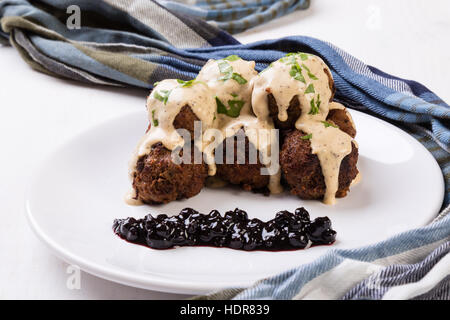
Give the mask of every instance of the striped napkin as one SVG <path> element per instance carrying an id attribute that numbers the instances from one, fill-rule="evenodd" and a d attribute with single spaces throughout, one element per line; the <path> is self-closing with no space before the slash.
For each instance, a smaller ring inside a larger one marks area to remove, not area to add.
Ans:
<path id="1" fill-rule="evenodd" d="M 157 0 L 161 5 L 180 15 L 187 15 L 196 17 L 202 19 L 215 26 L 230 33 L 236 33 L 244 31 L 250 28 L 264 23 L 292 12 L 296 10 L 307 9 L 310 4 L 310 0 Z"/>
<path id="2" fill-rule="evenodd" d="M 195 7 L 188 7 L 189 1 L 107 0 L 88 1 L 82 0 L 0 0 L 0 40 L 12 44 L 27 63 L 36 70 L 55 76 L 94 84 L 151 88 L 154 82 L 167 78 L 193 79 L 208 58 L 219 59 L 234 53 L 247 60 L 254 60 L 259 71 L 288 52 L 302 51 L 318 55 L 330 66 L 337 90 L 336 98 L 348 106 L 387 120 L 408 132 L 424 145 L 436 159 L 442 169 L 446 191 L 441 211 L 430 225 L 403 233 L 377 244 L 353 250 L 332 249 L 318 260 L 270 278 L 261 280 L 250 288 L 233 288 L 199 298 L 274 299 L 298 299 L 315 298 L 344 299 L 448 299 L 450 280 L 449 246 L 450 242 L 450 154 L 450 106 L 431 91 L 417 82 L 398 78 L 366 64 L 331 44 L 314 38 L 299 36 L 263 41 L 244 45 L 216 26 L 229 30 L 229 26 L 221 25 L 218 21 L 233 21 L 246 18 L 244 14 L 229 15 L 223 8 L 235 2 L 215 0 L 216 9 L 223 12 L 220 18 L 211 14 L 198 19 L 201 5 L 209 12 L 215 9 L 198 0 Z M 263 4 L 269 6 L 286 2 L 269 0 L 253 1 L 241 1 L 249 5 Z M 81 24 L 77 27 L 73 14 L 79 12 Z M 299 1 L 285 1 L 294 7 Z"/>

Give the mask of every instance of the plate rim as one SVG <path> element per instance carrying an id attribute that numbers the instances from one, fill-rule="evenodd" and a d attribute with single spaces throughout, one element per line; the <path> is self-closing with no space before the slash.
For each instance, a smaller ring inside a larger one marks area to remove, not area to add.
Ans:
<path id="1" fill-rule="evenodd" d="M 97 128 L 126 117 L 132 117 L 138 114 L 142 114 L 142 111 L 133 111 L 120 116 L 110 118 L 93 125 L 62 142 L 44 157 L 35 168 L 25 192 L 25 213 L 27 221 L 37 238 L 49 248 L 53 254 L 67 263 L 78 266 L 83 271 L 103 279 L 125 285 L 143 289 L 180 294 L 202 294 L 220 289 L 234 287 L 247 287 L 253 284 L 253 280 L 246 281 L 242 280 L 221 282 L 222 281 L 198 282 L 190 280 L 186 280 L 163 278 L 150 274 L 146 274 L 145 276 L 133 274 L 133 272 L 126 270 L 118 270 L 94 262 L 90 262 L 86 259 L 76 254 L 71 253 L 69 249 L 58 243 L 42 230 L 33 215 L 30 202 L 32 190 L 33 186 L 38 179 L 46 164 L 65 146 L 77 140 Z M 445 182 L 439 165 L 436 160 L 428 150 L 418 141 L 404 130 L 386 121 L 361 111 L 349 108 L 350 114 L 354 113 L 382 123 L 395 130 L 418 146 L 423 149 L 434 165 L 437 170 L 441 173 L 439 186 L 440 192 L 440 200 L 435 209 L 437 215 L 441 207 L 445 194 Z M 327 253 L 325 253 L 313 260 L 315 261 Z M 286 269 L 285 272 L 291 269 Z"/>

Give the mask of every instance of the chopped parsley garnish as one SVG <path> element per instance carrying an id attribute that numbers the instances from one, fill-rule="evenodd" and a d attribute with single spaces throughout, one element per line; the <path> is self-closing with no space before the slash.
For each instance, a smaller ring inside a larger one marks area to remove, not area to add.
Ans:
<path id="1" fill-rule="evenodd" d="M 233 68 L 232 67 L 228 62 L 224 61 L 220 61 L 219 60 L 218 65 L 220 72 L 227 75 L 232 73 L 233 72 Z M 231 76 L 232 75 L 228 76 L 231 77 Z"/>
<path id="2" fill-rule="evenodd" d="M 239 56 L 235 55 L 231 55 L 227 57 L 222 60 L 232 61 L 235 61 L 241 59 Z"/>
<path id="3" fill-rule="evenodd" d="M 286 56 L 280 59 L 280 61 L 288 64 L 292 64 L 295 63 L 295 59 L 299 56 L 302 61 L 308 60 L 309 56 L 307 53 L 299 52 L 295 53 L 290 53 L 286 54 Z"/>
<path id="4" fill-rule="evenodd" d="M 302 64 L 302 67 L 306 70 L 309 77 L 314 80 L 318 80 L 318 78 L 312 73 L 311 72 L 309 68 L 304 64 Z"/>
<path id="5" fill-rule="evenodd" d="M 226 107 L 218 97 L 217 96 L 215 97 L 217 108 L 217 112 L 220 114 L 227 114 L 228 111 Z"/>
<path id="6" fill-rule="evenodd" d="M 314 85 L 312 83 L 310 84 L 309 84 L 305 91 L 305 94 L 310 93 L 315 93 Z"/>
<path id="7" fill-rule="evenodd" d="M 301 75 L 301 68 L 302 67 L 306 70 L 309 77 L 314 80 L 318 80 L 318 79 L 310 70 L 305 64 L 299 65 L 296 59 L 298 56 L 303 61 L 308 60 L 308 54 L 301 52 L 297 52 L 299 53 L 290 53 L 286 54 L 286 56 L 280 59 L 280 61 L 289 65 L 293 65 L 290 72 L 291 76 L 295 77 L 294 75 L 300 74 L 300 76 L 295 79 L 300 81 L 305 82 L 304 79 L 303 75 Z M 302 79 L 304 80 L 299 80 Z"/>
<path id="8" fill-rule="evenodd" d="M 240 100 L 230 100 L 228 101 L 229 109 L 228 116 L 232 117 L 234 118 L 239 116 L 240 114 L 240 112 L 245 103 L 244 101 Z"/>
<path id="9" fill-rule="evenodd" d="M 296 58 L 294 54 L 287 54 L 286 56 L 278 60 L 281 62 L 286 64 L 291 65 L 296 63 Z"/>
<path id="10" fill-rule="evenodd" d="M 302 61 L 308 60 L 309 56 L 308 58 L 308 54 L 301 52 L 298 53 Z"/>
<path id="11" fill-rule="evenodd" d="M 164 103 L 165 104 L 167 103 L 169 96 L 171 92 L 171 90 L 161 90 L 159 91 L 155 91 L 154 93 L 154 97 L 158 100 Z"/>
<path id="12" fill-rule="evenodd" d="M 230 117 L 235 118 L 239 116 L 241 110 L 245 103 L 244 101 L 236 99 L 230 100 L 228 100 L 228 109 L 221 100 L 216 96 L 215 98 L 217 106 L 217 113 L 222 114 L 224 114 Z"/>
<path id="13" fill-rule="evenodd" d="M 241 74 L 236 73 L 232 73 L 232 74 L 231 78 L 236 81 L 240 84 L 242 85 L 243 84 L 247 83 L 247 80 L 240 75 Z"/>
<path id="14" fill-rule="evenodd" d="M 242 85 L 243 84 L 247 83 L 247 80 L 244 78 L 238 73 L 233 72 L 233 68 L 232 67 L 227 61 L 223 60 L 222 60 L 218 62 L 218 66 L 221 73 L 224 74 L 218 79 L 225 81 L 231 79 L 235 80 L 237 82 Z M 235 61 L 233 60 L 228 60 L 231 61 Z"/>
<path id="15" fill-rule="evenodd" d="M 332 123 L 325 121 L 321 121 L 324 125 L 326 128 L 332 126 L 330 127 L 338 128 L 338 126 L 337 126 Z"/>
<path id="16" fill-rule="evenodd" d="M 152 110 L 152 118 L 153 124 L 156 128 L 159 124 L 158 119 L 155 119 L 155 111 L 157 110 Z"/>
<path id="17" fill-rule="evenodd" d="M 181 84 L 182 87 L 188 87 L 192 86 L 195 82 L 195 79 L 189 80 L 190 81 L 185 81 L 178 79 L 176 79 L 179 84 Z"/>
<path id="18" fill-rule="evenodd" d="M 311 133 L 306 135 L 305 135 L 300 138 L 303 140 L 308 140 L 312 138 L 312 134 Z"/>
<path id="19" fill-rule="evenodd" d="M 314 98 L 310 101 L 310 104 L 311 108 L 309 114 L 314 115 L 319 113 L 320 104 L 321 104 L 320 98 L 320 94 L 318 94 L 316 102 Z"/>
<path id="20" fill-rule="evenodd" d="M 158 81 L 154 83 L 153 86 L 154 87 L 155 87 L 161 82 L 159 81 Z"/>
<path id="21" fill-rule="evenodd" d="M 296 61 L 292 66 L 290 71 L 290 75 L 296 80 L 300 81 L 306 84 L 306 82 L 303 75 L 301 74 L 302 70 L 298 63 Z"/>

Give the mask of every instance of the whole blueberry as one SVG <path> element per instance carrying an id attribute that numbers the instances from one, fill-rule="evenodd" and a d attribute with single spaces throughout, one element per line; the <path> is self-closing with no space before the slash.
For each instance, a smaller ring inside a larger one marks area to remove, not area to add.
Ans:
<path id="1" fill-rule="evenodd" d="M 156 218 L 157 221 L 161 222 L 168 218 L 169 217 L 165 214 L 159 214 Z"/>
<path id="2" fill-rule="evenodd" d="M 236 208 L 234 211 L 234 217 L 233 215 L 234 220 L 240 221 L 244 221 L 248 220 L 248 216 L 246 211 Z"/>
<path id="3" fill-rule="evenodd" d="M 198 214 L 199 213 L 195 210 L 191 208 L 185 208 L 180 211 L 179 216 L 180 219 L 184 220 L 188 218 L 192 215 L 194 214 Z"/>
<path id="4" fill-rule="evenodd" d="M 298 207 L 295 211 L 295 216 L 296 216 L 301 219 L 304 223 L 309 223 L 310 221 L 310 217 L 308 211 L 303 207 L 299 208 Z"/>
<path id="5" fill-rule="evenodd" d="M 165 238 L 161 237 L 147 237 L 146 242 L 149 247 L 157 249 L 164 249 L 171 248 L 173 245 L 173 243 L 169 240 Z"/>
<path id="6" fill-rule="evenodd" d="M 138 240 L 139 238 L 139 228 L 133 226 L 129 228 L 128 231 L 126 235 L 126 239 L 129 241 L 133 242 Z"/>
<path id="7" fill-rule="evenodd" d="M 288 236 L 289 244 L 295 248 L 305 248 L 307 245 L 309 240 L 307 234 L 305 233 L 298 233 L 300 232 L 294 233 L 296 232 L 292 233 L 292 232 L 288 234 Z"/>
<path id="8" fill-rule="evenodd" d="M 162 222 L 160 222 L 156 224 L 154 230 L 155 228 L 156 234 L 160 237 L 165 238 L 169 238 L 171 234 L 173 231 L 173 229 L 169 227 L 166 223 Z"/>

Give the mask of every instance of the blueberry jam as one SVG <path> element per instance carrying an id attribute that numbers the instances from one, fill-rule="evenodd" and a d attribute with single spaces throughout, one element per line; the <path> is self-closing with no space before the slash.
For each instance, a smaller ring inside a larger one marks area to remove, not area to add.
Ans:
<path id="1" fill-rule="evenodd" d="M 256 218 L 249 219 L 246 212 L 237 208 L 233 211 L 227 211 L 223 217 L 217 210 L 211 211 L 208 215 L 202 214 L 191 208 L 185 208 L 176 216 L 169 217 L 163 213 L 155 217 L 149 214 L 142 219 L 127 218 L 114 220 L 113 231 L 127 241 L 148 246 L 155 249 L 166 249 L 176 246 L 202 246 L 225 247 L 243 250 L 284 250 L 301 249 L 311 246 L 325 244 L 331 244 L 335 241 L 336 233 L 331 227 L 331 220 L 327 217 L 320 217 L 311 221 L 308 212 L 303 208 L 296 209 L 294 213 L 287 211 L 279 211 L 274 219 L 264 222 Z"/>

